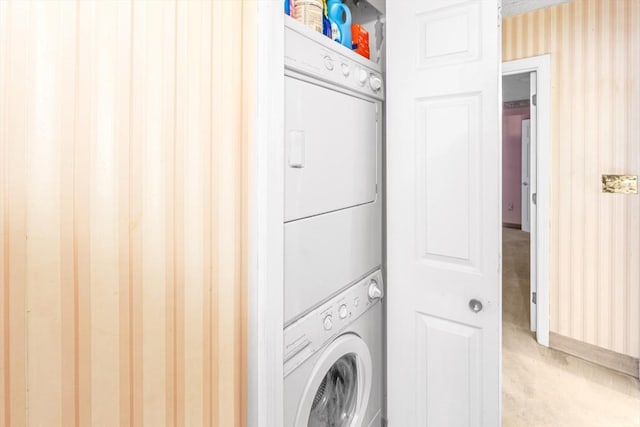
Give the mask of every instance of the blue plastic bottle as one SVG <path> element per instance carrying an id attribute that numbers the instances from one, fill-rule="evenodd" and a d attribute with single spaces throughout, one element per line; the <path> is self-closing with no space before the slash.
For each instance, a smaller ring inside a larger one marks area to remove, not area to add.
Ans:
<path id="1" fill-rule="evenodd" d="M 332 31 L 331 24 L 328 17 L 328 11 L 327 0 L 323 0 L 323 33 L 326 37 L 332 38 Z"/>
<path id="2" fill-rule="evenodd" d="M 328 17 L 332 27 L 332 38 L 336 41 L 348 48 L 352 50 L 351 20 L 352 22 L 351 14 L 349 8 L 342 3 L 342 0 L 327 0 L 328 13 Z"/>

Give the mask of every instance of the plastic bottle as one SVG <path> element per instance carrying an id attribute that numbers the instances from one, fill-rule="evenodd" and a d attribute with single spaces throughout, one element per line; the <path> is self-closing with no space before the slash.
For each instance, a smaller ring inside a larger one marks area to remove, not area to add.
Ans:
<path id="1" fill-rule="evenodd" d="M 328 16 L 332 29 L 332 38 L 349 49 L 352 50 L 351 21 L 352 21 L 350 9 L 346 5 L 342 3 L 342 0 L 327 0 Z"/>
<path id="2" fill-rule="evenodd" d="M 318 32 L 323 34 L 323 2 L 320 0 L 294 0 L 291 12 L 295 19 L 300 22 Z"/>
<path id="3" fill-rule="evenodd" d="M 327 0 L 322 0 L 323 2 L 323 33 L 326 37 L 332 38 L 332 33 L 331 24 L 328 18 L 328 11 Z"/>

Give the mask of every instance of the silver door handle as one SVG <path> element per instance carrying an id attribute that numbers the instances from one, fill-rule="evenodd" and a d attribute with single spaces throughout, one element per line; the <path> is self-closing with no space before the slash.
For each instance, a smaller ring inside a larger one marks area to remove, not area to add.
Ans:
<path id="1" fill-rule="evenodd" d="M 483 306 L 481 302 L 479 300 L 475 299 L 471 299 L 469 302 L 469 306 L 470 310 L 476 313 L 480 312 L 483 308 Z"/>

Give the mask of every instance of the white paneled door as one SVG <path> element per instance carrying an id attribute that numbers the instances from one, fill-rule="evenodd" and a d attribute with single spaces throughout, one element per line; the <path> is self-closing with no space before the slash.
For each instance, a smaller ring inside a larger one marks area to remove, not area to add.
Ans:
<path id="1" fill-rule="evenodd" d="M 498 1 L 415 0 L 411 2 L 387 2 L 387 9 L 387 105 L 388 231 L 387 240 L 388 280 L 388 417 L 390 427 L 500 426 L 501 421 L 500 372 L 501 361 L 500 162 L 499 100 L 500 58 L 500 22 Z"/>

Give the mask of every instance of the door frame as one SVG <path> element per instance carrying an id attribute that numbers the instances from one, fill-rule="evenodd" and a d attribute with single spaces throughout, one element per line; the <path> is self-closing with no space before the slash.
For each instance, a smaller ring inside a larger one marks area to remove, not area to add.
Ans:
<path id="1" fill-rule="evenodd" d="M 550 139 L 551 93 L 551 54 L 546 54 L 502 63 L 502 76 L 532 72 L 537 72 L 537 124 L 536 141 L 530 142 L 535 148 L 535 155 L 537 160 L 536 175 L 537 184 L 536 189 L 537 204 L 529 206 L 536 209 L 536 220 L 537 224 L 535 239 L 531 239 L 531 251 L 536 250 L 537 255 L 536 260 L 537 297 L 536 336 L 537 343 L 549 347 L 549 298 L 550 258 L 549 254 L 550 242 L 551 143 Z"/>
<path id="2" fill-rule="evenodd" d="M 255 1 L 257 26 L 255 68 L 255 102 L 253 106 L 254 126 L 248 157 L 247 175 L 249 180 L 248 209 L 249 213 L 247 270 L 248 274 L 247 305 L 247 425 L 254 427 L 267 427 L 283 425 L 284 397 L 283 346 L 284 306 L 284 74 L 284 15 L 281 1 Z"/>
<path id="3" fill-rule="evenodd" d="M 525 178 L 522 172 L 525 162 L 523 157 L 526 152 L 529 152 L 526 158 L 530 166 L 531 162 L 531 154 L 529 149 L 531 146 L 531 135 L 530 131 L 531 119 L 523 119 L 521 122 L 521 181 L 520 185 L 521 191 L 521 228 L 524 230 L 526 223 L 527 232 L 530 232 L 531 212 L 530 213 L 531 207 L 528 205 L 526 209 L 522 209 L 524 199 L 523 195 L 525 191 L 523 187 Z M 530 185 L 531 177 L 531 172 L 530 169 L 527 178 L 527 192 L 530 193 L 526 204 L 530 205 L 530 199 L 531 189 Z M 524 142 L 525 134 L 525 122 L 527 122 L 529 126 L 526 136 L 527 140 L 527 150 L 525 150 Z"/>

